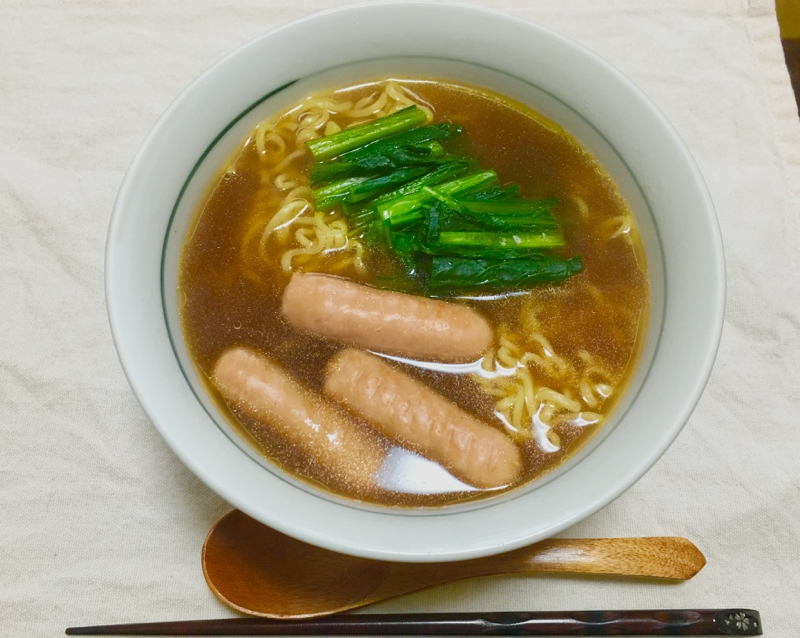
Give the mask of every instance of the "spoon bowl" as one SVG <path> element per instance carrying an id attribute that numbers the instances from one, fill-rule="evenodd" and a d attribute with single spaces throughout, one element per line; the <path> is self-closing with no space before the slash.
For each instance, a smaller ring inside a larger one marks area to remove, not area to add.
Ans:
<path id="1" fill-rule="evenodd" d="M 210 589 L 226 605 L 245 614 L 281 619 L 311 618 L 341 612 L 436 585 L 472 577 L 516 573 L 575 573 L 646 577 L 685 580 L 694 576 L 707 563 L 703 554 L 687 539 L 675 537 L 600 539 L 551 539 L 497 556 L 444 563 L 396 563 L 349 556 L 309 545 L 273 530 L 236 509 L 224 516 L 210 531 L 202 549 L 203 572 Z"/>

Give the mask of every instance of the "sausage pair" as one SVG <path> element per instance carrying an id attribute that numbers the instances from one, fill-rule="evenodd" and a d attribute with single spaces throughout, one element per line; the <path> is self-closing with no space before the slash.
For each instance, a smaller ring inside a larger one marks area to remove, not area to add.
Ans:
<path id="1" fill-rule="evenodd" d="M 519 472 L 521 461 L 517 447 L 499 431 L 482 423 L 430 389 L 374 356 L 348 348 L 331 361 L 325 384 L 325 392 L 391 439 L 439 463 L 458 477 L 478 488 L 495 488 L 511 483 Z M 299 384 L 277 365 L 250 349 L 237 347 L 224 352 L 214 367 L 213 381 L 228 402 L 271 427 L 283 439 L 296 446 L 325 472 L 360 494 L 373 489 L 375 475 L 386 455 L 383 448 L 329 404 Z"/>

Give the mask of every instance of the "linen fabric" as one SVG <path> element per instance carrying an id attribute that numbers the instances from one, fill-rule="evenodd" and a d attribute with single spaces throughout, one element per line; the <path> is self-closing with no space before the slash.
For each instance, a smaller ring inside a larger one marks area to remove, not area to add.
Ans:
<path id="1" fill-rule="evenodd" d="M 70 625 L 205 618 L 233 615 L 207 589 L 200 566 L 200 547 L 213 522 L 231 508 L 182 466 L 146 418 L 125 379 L 112 342 L 104 305 L 103 266 L 105 235 L 116 191 L 137 148 L 162 111 L 187 84 L 223 55 L 270 28 L 347 2 L 255 0 L 179 3 L 86 0 L 73 2 L 6 0 L 0 3 L 0 610 L 0 636 L 56 636 Z M 627 74 L 666 114 L 690 148 L 708 184 L 719 217 L 727 259 L 728 305 L 720 350 L 708 387 L 688 425 L 656 466 L 615 502 L 562 535 L 587 537 L 673 535 L 690 537 L 707 556 L 708 566 L 685 584 L 582 577 L 496 577 L 460 582 L 374 606 L 370 612 L 397 612 L 749 607 L 761 610 L 767 636 L 796 636 L 796 596 L 800 588 L 800 320 L 800 124 L 783 58 L 773 4 L 767 0 L 610 0 L 598 3 L 581 0 L 487 0 L 478 3 L 550 27 L 588 46 Z"/>

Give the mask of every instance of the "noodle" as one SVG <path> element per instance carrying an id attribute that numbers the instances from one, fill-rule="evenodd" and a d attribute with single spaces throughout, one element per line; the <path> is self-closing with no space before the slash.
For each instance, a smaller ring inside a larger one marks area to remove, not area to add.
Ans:
<path id="1" fill-rule="evenodd" d="M 284 205 L 296 199 L 306 198 L 304 197 L 310 196 L 311 192 L 309 187 L 305 185 L 301 185 L 296 187 L 285 196 L 281 204 Z M 310 202 L 306 202 L 310 205 L 311 206 Z"/>
<path id="2" fill-rule="evenodd" d="M 342 257 L 332 262 L 326 261 L 325 267 L 337 270 L 352 267 L 360 275 L 366 272 L 364 260 L 365 250 L 363 245 L 356 237 L 350 237 L 346 221 L 335 216 L 328 217 L 315 210 L 307 177 L 299 171 L 291 169 L 299 159 L 307 156 L 306 141 L 366 122 L 406 107 L 416 104 L 425 112 L 428 121 L 432 121 L 434 112 L 418 98 L 395 82 L 390 81 L 381 86 L 381 90 L 361 98 L 354 103 L 327 98 L 308 98 L 303 104 L 279 117 L 277 121 L 266 120 L 259 123 L 254 134 L 255 148 L 264 159 L 281 160 L 269 171 L 273 176 L 271 184 L 277 191 L 288 191 L 271 216 L 255 215 L 254 225 L 245 232 L 245 247 L 258 235 L 257 253 L 262 260 L 267 258 L 271 241 L 284 249 L 280 262 L 282 271 L 289 273 L 300 263 L 313 270 L 321 265 L 309 260 L 327 257 L 334 253 L 343 253 Z M 281 133 L 289 134 L 294 140 L 292 151 Z M 288 228 L 296 224 L 304 226 L 291 233 Z M 517 361 L 510 355 L 503 355 L 505 361 Z"/>
<path id="3" fill-rule="evenodd" d="M 274 181 L 274 185 L 280 190 L 287 190 L 295 188 L 298 186 L 298 182 L 289 178 L 288 178 L 286 174 L 281 173 L 276 177 Z"/>
<path id="4" fill-rule="evenodd" d="M 255 133 L 255 142 L 258 153 L 263 156 L 267 151 L 267 142 L 271 142 L 276 148 L 276 153 L 283 153 L 286 148 L 286 143 L 280 135 L 269 129 L 266 122 L 262 122 L 257 127 Z"/>
<path id="5" fill-rule="evenodd" d="M 303 147 L 293 152 L 286 156 L 280 164 L 273 169 L 273 172 L 279 173 L 290 165 L 294 160 L 306 155 L 306 151 Z"/>
<path id="6" fill-rule="evenodd" d="M 298 220 L 309 207 L 308 201 L 303 200 L 295 200 L 282 207 L 273 217 L 262 232 L 258 247 L 259 252 L 262 256 L 266 256 L 266 245 L 272 233 L 279 228 L 286 228 L 293 222 Z"/>
<path id="7" fill-rule="evenodd" d="M 609 240 L 622 237 L 630 241 L 629 233 L 631 232 L 632 226 L 630 216 L 625 215 L 606 220 L 601 226 L 601 228 L 611 233 L 608 238 Z"/>
<path id="8" fill-rule="evenodd" d="M 365 98 L 366 102 L 363 100 L 357 102 L 355 108 L 349 111 L 345 111 L 344 115 L 354 118 L 361 118 L 369 116 L 376 116 L 379 111 L 385 106 L 389 98 L 389 97 L 385 90 L 373 103 L 368 106 L 369 98 Z"/>
<path id="9" fill-rule="evenodd" d="M 584 199 L 576 195 L 573 195 L 573 199 L 578 207 L 580 215 L 583 219 L 587 219 L 589 216 L 589 210 L 587 205 Z"/>
<path id="10" fill-rule="evenodd" d="M 599 423 L 603 417 L 596 411 L 613 392 L 616 379 L 584 349 L 577 355 L 584 367 L 578 371 L 563 357 L 557 354 L 549 339 L 539 332 L 529 335 L 530 344 L 538 347 L 539 351 L 526 351 L 511 340 L 506 332 L 501 332 L 496 352 L 485 355 L 481 362 L 481 369 L 490 372 L 496 371 L 498 365 L 514 370 L 513 375 L 502 377 L 498 375 L 472 375 L 486 393 L 496 398 L 495 412 L 511 437 L 520 442 L 533 437 L 543 452 L 552 453 L 560 449 L 561 437 L 554 429 L 565 423 L 577 427 Z M 560 393 L 542 382 L 537 383 L 530 367 L 531 364 L 544 375 L 568 385 Z"/>
<path id="11" fill-rule="evenodd" d="M 327 110 L 331 113 L 339 113 L 351 109 L 353 105 L 351 102 L 336 102 L 331 99 L 325 98 L 310 98 L 305 102 L 309 106 Z"/>
<path id="12" fill-rule="evenodd" d="M 386 91 L 389 96 L 396 101 L 394 110 L 398 110 L 413 105 L 415 105 L 426 113 L 426 122 L 433 121 L 433 111 L 421 98 L 408 89 L 399 85 L 395 82 L 387 82 Z"/>
<path id="13" fill-rule="evenodd" d="M 341 219 L 336 219 L 334 215 L 328 215 L 331 219 L 327 222 L 323 213 L 318 212 L 311 218 L 297 218 L 296 222 L 311 226 L 311 228 L 299 228 L 295 233 L 295 239 L 302 247 L 285 251 L 281 258 L 281 267 L 284 272 L 290 272 L 293 268 L 293 260 L 297 257 L 310 256 L 344 250 L 348 249 L 353 242 L 348 239 L 346 223 Z M 335 265 L 340 268 L 346 264 L 352 264 L 359 272 L 363 267 L 363 246 L 359 249 L 354 247 L 355 256 Z"/>

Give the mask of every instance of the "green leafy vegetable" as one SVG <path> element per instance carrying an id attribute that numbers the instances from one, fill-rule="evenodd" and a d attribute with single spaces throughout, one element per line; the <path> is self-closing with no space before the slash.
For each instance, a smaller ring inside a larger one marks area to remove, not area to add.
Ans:
<path id="1" fill-rule="evenodd" d="M 510 216 L 503 215 L 502 212 L 495 214 L 476 214 L 469 212 L 462 212 L 447 208 L 442 215 L 441 230 L 473 232 L 488 231 L 514 234 L 539 233 L 558 230 L 560 226 L 550 212 L 546 209 L 530 213 Z"/>
<path id="2" fill-rule="evenodd" d="M 405 167 L 383 176 L 375 177 L 361 182 L 353 187 L 347 200 L 350 203 L 356 203 L 372 197 L 409 181 L 422 175 L 428 174 L 431 171 L 426 167 Z"/>
<path id="3" fill-rule="evenodd" d="M 447 122 L 415 128 L 398 133 L 370 143 L 355 150 L 343 153 L 339 159 L 345 162 L 358 162 L 373 156 L 389 156 L 405 148 L 418 148 L 437 140 L 443 140 L 462 132 L 462 128 L 458 125 Z"/>
<path id="4" fill-rule="evenodd" d="M 499 199 L 514 199 L 519 197 L 519 186 L 516 184 L 512 184 L 506 187 L 495 186 L 463 196 L 461 199 L 465 201 L 481 201 Z"/>
<path id="5" fill-rule="evenodd" d="M 426 120 L 426 114 L 415 104 L 385 117 L 314 140 L 307 141 L 306 145 L 310 151 L 314 160 L 319 161 L 332 158 L 398 132 L 413 128 Z"/>
<path id="6" fill-rule="evenodd" d="M 347 161 L 324 162 L 315 164 L 311 167 L 310 176 L 312 184 L 333 180 L 337 180 L 352 176 L 373 174 L 407 166 L 422 165 L 434 166 L 447 161 L 445 149 L 437 141 L 432 141 L 413 146 L 401 147 L 382 154 L 368 155 L 364 157 L 357 157 Z"/>
<path id="7" fill-rule="evenodd" d="M 367 177 L 354 177 L 330 183 L 316 189 L 312 190 L 312 196 L 315 201 L 316 208 L 320 210 L 327 210 L 346 200 L 349 195 L 352 188 L 368 179 Z"/>
<path id="8" fill-rule="evenodd" d="M 391 276 L 395 286 L 426 290 L 436 294 L 463 294 L 472 290 L 521 290 L 539 284 L 554 284 L 582 271 L 581 257 L 565 259 L 547 252 L 567 246 L 563 232 L 552 211 L 559 203 L 556 199 L 521 199 L 518 184 L 501 185 L 494 170 L 477 170 L 476 162 L 468 157 L 448 155 L 455 148 L 464 148 L 460 126 L 449 123 L 420 126 L 426 115 L 416 107 L 410 107 L 392 115 L 306 143 L 316 159 L 311 168 L 312 195 L 320 211 L 338 207 L 346 217 L 351 235 L 365 240 L 371 247 L 388 251 L 402 265 L 405 276 Z"/>
<path id="9" fill-rule="evenodd" d="M 442 181 L 457 177 L 467 171 L 470 164 L 470 160 L 459 160 L 441 165 L 437 168 L 417 179 L 406 183 L 401 186 L 370 201 L 364 201 L 353 204 L 346 202 L 342 202 L 342 211 L 351 223 L 355 223 L 357 227 L 362 227 L 378 218 L 376 210 L 383 204 L 407 195 L 419 192 L 426 184 L 436 184 Z"/>
<path id="10" fill-rule="evenodd" d="M 500 261 L 446 257 L 433 257 L 431 264 L 431 270 L 428 284 L 431 289 L 447 289 L 458 291 L 468 288 L 481 288 L 497 290 L 520 289 L 543 283 L 556 283 L 582 271 L 582 263 L 579 256 L 567 260 L 541 255 L 536 258 L 522 260 Z"/>
<path id="11" fill-rule="evenodd" d="M 461 159 L 451 162 L 443 163 L 426 175 L 399 188 L 383 195 L 375 199 L 373 204 L 376 209 L 386 203 L 400 198 L 420 192 L 425 186 L 437 184 L 460 176 L 467 172 L 472 162 L 466 159 Z"/>
<path id="12" fill-rule="evenodd" d="M 422 190 L 455 211 L 461 211 L 465 210 L 457 199 L 442 191 L 435 189 L 425 185 Z"/>
<path id="13" fill-rule="evenodd" d="M 513 249 L 529 249 L 560 248 L 566 244 L 560 231 L 535 233 L 506 234 L 485 232 L 464 232 L 440 231 L 438 238 L 439 245 L 448 246 L 456 246 Z"/>
<path id="14" fill-rule="evenodd" d="M 399 228 L 422 219 L 423 215 L 421 209 L 434 200 L 433 196 L 423 190 L 378 204 L 377 211 L 381 218 L 389 220 L 392 228 Z M 436 190 L 445 195 L 456 195 L 469 192 L 488 185 L 493 185 L 497 183 L 497 174 L 492 170 L 484 170 L 461 177 L 438 185 Z"/>

